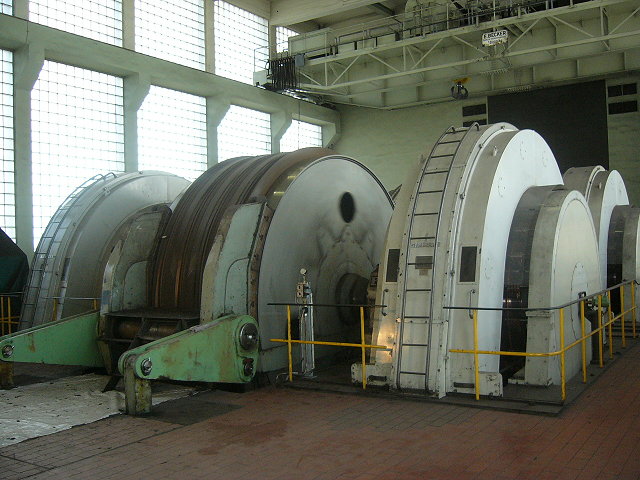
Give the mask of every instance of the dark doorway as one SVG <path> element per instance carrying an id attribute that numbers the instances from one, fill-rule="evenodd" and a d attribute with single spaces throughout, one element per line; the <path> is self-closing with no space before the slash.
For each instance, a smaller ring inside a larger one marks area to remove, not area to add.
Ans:
<path id="1" fill-rule="evenodd" d="M 489 123 L 508 122 L 520 129 L 531 129 L 537 131 L 549 144 L 563 173 L 570 167 L 601 165 L 605 168 L 609 168 L 607 121 L 606 86 L 603 80 L 517 93 L 492 96 L 488 98 L 488 113 Z"/>

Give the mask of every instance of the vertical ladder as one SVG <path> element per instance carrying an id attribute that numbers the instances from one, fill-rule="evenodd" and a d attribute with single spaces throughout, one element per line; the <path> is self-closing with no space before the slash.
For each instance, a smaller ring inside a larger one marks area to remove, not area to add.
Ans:
<path id="1" fill-rule="evenodd" d="M 63 202 L 54 214 L 47 226 L 39 242 L 29 274 L 27 281 L 20 323 L 21 330 L 33 326 L 36 316 L 48 316 L 51 294 L 56 293 L 51 291 L 54 260 L 58 254 L 59 249 L 65 234 L 71 222 L 70 212 L 79 206 L 78 199 L 88 188 L 101 181 L 106 181 L 109 176 L 115 177 L 115 174 L 111 173 L 106 175 L 99 174 L 92 177 L 75 189 Z M 43 317 L 43 323 L 52 319 Z"/>
<path id="2" fill-rule="evenodd" d="M 428 391 L 428 383 L 432 329 L 433 292 L 435 279 L 434 274 L 437 262 L 438 233 L 443 215 L 443 206 L 447 185 L 454 161 L 460 146 L 469 131 L 479 126 L 475 124 L 470 127 L 457 129 L 452 127 L 445 132 L 434 146 L 420 173 L 412 199 L 409 223 L 406 233 L 406 250 L 400 288 L 402 295 L 400 312 L 396 378 L 396 385 L 401 388 L 401 379 L 403 375 L 423 377 L 424 391 Z"/>

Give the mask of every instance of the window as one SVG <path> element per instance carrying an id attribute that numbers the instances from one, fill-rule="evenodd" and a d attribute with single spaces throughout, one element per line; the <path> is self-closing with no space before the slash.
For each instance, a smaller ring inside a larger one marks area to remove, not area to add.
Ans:
<path id="1" fill-rule="evenodd" d="M 276 52 L 278 53 L 288 51 L 288 39 L 289 37 L 298 35 L 298 33 L 288 28 L 279 26 L 280 27 L 276 27 Z"/>
<path id="2" fill-rule="evenodd" d="M 32 163 L 34 242 L 38 242 L 49 220 L 57 208 L 75 188 L 95 174 L 124 171 L 123 82 L 121 78 L 46 60 L 32 92 Z"/>
<path id="3" fill-rule="evenodd" d="M 138 112 L 138 166 L 140 170 L 161 170 L 179 175 L 190 180 L 195 180 L 207 167 L 206 100 L 202 97 L 151 85 L 150 91 Z"/>
<path id="4" fill-rule="evenodd" d="M 200 69 L 205 69 L 204 6 L 204 0 L 183 0 L 179 2 L 160 2 L 153 0 L 136 0 L 135 4 L 136 12 L 136 51 L 195 68 Z"/>
<path id="5" fill-rule="evenodd" d="M 218 160 L 221 161 L 240 156 L 254 156 L 272 153 L 271 152 L 270 114 L 232 105 L 218 127 Z"/>
<path id="6" fill-rule="evenodd" d="M 268 21 L 263 18 L 241 9 L 221 0 L 217 0 L 214 4 L 215 66 L 215 74 L 253 85 L 253 71 L 264 70 L 268 59 Z"/>
<path id="7" fill-rule="evenodd" d="M 16 241 L 15 219 L 14 166 L 13 103 L 13 63 L 12 52 L 0 49 L 0 165 L 2 169 L 2 176 L 0 180 L 0 226 L 10 238 Z"/>
<path id="8" fill-rule="evenodd" d="M 464 106 L 462 109 L 462 113 L 463 117 L 485 115 L 487 110 L 485 102 L 482 104 Z"/>
<path id="9" fill-rule="evenodd" d="M 293 120 L 290 126 L 280 140 L 280 152 L 287 152 L 306 147 L 322 147 L 322 128 L 321 126 L 301 121 Z"/>
<path id="10" fill-rule="evenodd" d="M 29 20 L 38 23 L 114 45 L 122 47 L 122 0 L 30 0 L 29 5 Z"/>
<path id="11" fill-rule="evenodd" d="M 634 112 L 638 112 L 638 103 L 636 99 L 632 101 L 627 101 L 612 103 L 608 104 L 608 112 L 610 115 L 626 113 Z"/>
<path id="12" fill-rule="evenodd" d="M 631 95 L 635 95 L 637 92 L 637 83 L 628 83 L 630 84 L 625 84 L 609 86 L 607 90 L 609 98 L 618 96 Z"/>
<path id="13" fill-rule="evenodd" d="M 0 13 L 10 15 L 12 15 L 12 0 L 0 0 Z"/>

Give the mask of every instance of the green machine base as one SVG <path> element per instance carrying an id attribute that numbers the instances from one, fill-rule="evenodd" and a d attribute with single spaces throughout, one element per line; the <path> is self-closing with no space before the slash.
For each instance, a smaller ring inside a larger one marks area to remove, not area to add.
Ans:
<path id="1" fill-rule="evenodd" d="M 258 354 L 258 334 L 257 323 L 252 317 L 244 315 L 230 315 L 196 326 L 125 352 L 118 361 L 119 369 L 125 380 L 126 412 L 134 415 L 150 413 L 152 402 L 150 380 L 157 379 L 203 382 L 243 383 L 251 381 L 255 373 Z"/>

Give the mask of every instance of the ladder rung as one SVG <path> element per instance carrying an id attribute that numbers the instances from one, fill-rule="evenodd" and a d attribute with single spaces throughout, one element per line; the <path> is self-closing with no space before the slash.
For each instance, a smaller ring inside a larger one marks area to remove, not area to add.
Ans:
<path id="1" fill-rule="evenodd" d="M 458 140 L 444 141 L 442 141 L 438 143 L 439 145 L 442 144 L 446 144 L 461 143 L 462 139 Z M 456 133 L 458 133 L 457 131 Z"/>
<path id="2" fill-rule="evenodd" d="M 450 171 L 445 169 L 444 169 L 440 169 L 438 170 L 434 170 L 425 172 L 423 175 L 431 175 L 436 174 L 447 173 Z"/>
<path id="3" fill-rule="evenodd" d="M 440 213 L 438 212 L 425 212 L 423 213 L 414 213 L 414 216 L 424 216 L 437 215 Z"/>
<path id="4" fill-rule="evenodd" d="M 417 375 L 426 376 L 426 373 L 422 372 L 403 371 L 402 371 L 398 372 L 401 374 Z"/>
<path id="5" fill-rule="evenodd" d="M 405 319 L 428 319 L 431 317 L 429 316 L 406 316 L 406 315 L 402 318 Z"/>
<path id="6" fill-rule="evenodd" d="M 419 237 L 410 237 L 410 240 L 426 240 L 435 239 L 435 236 L 423 236 Z"/>
<path id="7" fill-rule="evenodd" d="M 414 288 L 412 289 L 405 289 L 405 292 L 429 292 L 432 290 L 428 288 Z"/>
<path id="8" fill-rule="evenodd" d="M 419 191 L 418 194 L 424 194 L 437 193 L 441 193 L 445 191 L 443 190 L 429 190 L 425 191 Z"/>
<path id="9" fill-rule="evenodd" d="M 416 343 L 409 343 L 407 344 L 401 344 L 402 347 L 428 347 L 429 345 L 430 344 Z"/>

